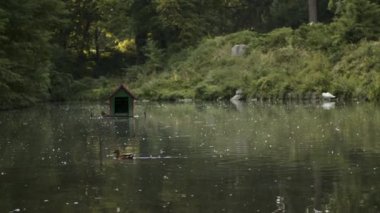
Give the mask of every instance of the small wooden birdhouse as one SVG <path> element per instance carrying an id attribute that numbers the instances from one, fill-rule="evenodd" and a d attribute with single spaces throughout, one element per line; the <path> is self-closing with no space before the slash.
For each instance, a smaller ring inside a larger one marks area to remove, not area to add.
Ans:
<path id="1" fill-rule="evenodd" d="M 137 98 L 131 93 L 125 85 L 120 85 L 112 94 L 109 98 L 110 110 L 110 116 L 121 117 L 133 117 L 134 115 L 134 102 Z"/>

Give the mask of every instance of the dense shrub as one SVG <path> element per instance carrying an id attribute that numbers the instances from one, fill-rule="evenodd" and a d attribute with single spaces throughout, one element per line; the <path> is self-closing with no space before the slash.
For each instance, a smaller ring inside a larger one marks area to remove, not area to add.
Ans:
<path id="1" fill-rule="evenodd" d="M 334 31 L 336 24 L 326 25 L 314 24 L 312 25 L 305 25 L 296 30 L 288 28 L 282 28 L 266 34 L 260 34 L 250 31 L 245 31 L 224 36 L 204 39 L 196 48 L 185 49 L 167 59 L 162 71 L 150 63 L 128 69 L 124 79 L 84 79 L 72 82 L 62 75 L 60 80 L 64 84 L 70 84 L 70 91 L 75 94 L 69 99 L 82 100 L 106 98 L 120 82 L 127 82 L 137 96 L 153 100 L 176 100 L 186 98 L 210 100 L 228 99 L 234 95 L 237 89 L 243 89 L 246 98 L 273 98 L 277 99 L 298 98 L 318 98 L 322 92 L 329 91 L 343 99 L 357 99 L 380 100 L 380 57 L 380 42 L 374 41 L 363 41 L 357 44 L 343 44 L 339 38 L 340 30 Z M 236 44 L 247 44 L 248 48 L 243 56 L 231 56 L 231 48 Z M 56 91 L 58 95 L 66 91 Z M 153 58 L 159 57 L 156 53 Z"/>
<path id="2" fill-rule="evenodd" d="M 335 25 L 312 24 L 314 25 L 305 25 L 296 30 L 288 28 L 281 28 L 267 34 L 260 34 L 250 31 L 246 31 L 212 39 L 204 39 L 196 49 L 187 49 L 170 59 L 166 72 L 152 76 L 143 76 L 138 82 L 133 84 L 138 94 L 151 99 L 160 99 L 171 100 L 181 98 L 192 98 L 209 100 L 226 99 L 232 97 L 237 89 L 242 89 L 247 97 L 264 98 L 289 98 L 293 97 L 306 98 L 319 97 L 320 92 L 329 91 L 344 99 L 357 98 L 375 100 L 379 99 L 380 88 L 379 84 L 380 56 L 379 42 L 362 42 L 358 44 L 342 45 L 337 38 L 340 32 L 334 32 Z M 249 46 L 245 56 L 231 56 L 231 47 L 236 44 L 245 44 Z"/>

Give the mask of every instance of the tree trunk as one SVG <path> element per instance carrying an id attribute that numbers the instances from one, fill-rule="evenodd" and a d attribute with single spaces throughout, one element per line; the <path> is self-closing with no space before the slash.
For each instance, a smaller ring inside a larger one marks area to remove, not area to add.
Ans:
<path id="1" fill-rule="evenodd" d="M 317 0 L 308 0 L 309 17 L 309 23 L 316 23 L 317 21 Z"/>
<path id="2" fill-rule="evenodd" d="M 94 37 L 95 49 L 96 52 L 94 53 L 96 53 L 95 58 L 96 63 L 99 63 L 100 55 L 100 46 L 99 42 L 100 32 L 98 27 L 96 27 L 95 30 L 94 35 L 95 33 Z"/>
<path id="3" fill-rule="evenodd" d="M 137 33 L 135 37 L 136 51 L 137 53 L 136 64 L 141 64 L 145 63 L 146 57 L 145 59 L 144 49 L 147 43 L 148 35 L 146 32 L 139 32 L 141 33 Z"/>

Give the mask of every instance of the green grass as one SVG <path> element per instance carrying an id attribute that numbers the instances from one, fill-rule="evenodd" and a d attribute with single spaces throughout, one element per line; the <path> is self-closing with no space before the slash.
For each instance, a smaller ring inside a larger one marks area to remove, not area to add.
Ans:
<path id="1" fill-rule="evenodd" d="M 178 53 L 171 54 L 161 63 L 164 68 L 152 70 L 151 63 L 133 67 L 126 72 L 125 78 L 82 79 L 73 83 L 70 90 L 70 100 L 103 100 L 122 82 L 127 84 L 140 99 L 161 100 L 176 100 L 186 98 L 206 100 L 230 99 L 238 88 L 243 90 L 247 98 L 278 99 L 309 99 L 315 97 L 319 97 L 322 92 L 328 91 L 345 100 L 356 99 L 376 101 L 380 99 L 380 41 L 364 41 L 354 44 L 346 43 L 339 37 L 340 33 L 334 24 L 329 25 L 315 24 L 313 25 L 305 25 L 296 30 L 288 28 L 280 28 L 266 34 L 261 34 L 250 31 L 243 31 L 228 35 L 211 38 L 205 38 L 197 47 L 185 49 Z M 231 56 L 231 48 L 236 44 L 247 44 L 248 48 L 244 56 Z M 166 57 L 159 56 L 160 60 Z"/>
<path id="2" fill-rule="evenodd" d="M 285 28 L 278 29 L 268 34 L 260 34 L 249 31 L 244 31 L 225 36 L 205 39 L 195 48 L 183 50 L 182 52 L 171 57 L 162 72 L 149 75 L 141 75 L 137 80 L 130 83 L 139 97 L 157 100 L 173 100 L 183 98 L 188 98 L 208 100 L 227 99 L 234 95 L 235 90 L 242 88 L 248 98 L 267 98 L 286 99 L 291 97 L 310 98 L 312 94 L 319 94 L 324 91 L 328 91 L 343 99 L 356 99 L 379 100 L 380 96 L 380 42 L 374 41 L 365 41 L 355 44 L 346 44 L 339 42 L 330 25 L 315 24 L 311 26 L 306 25 L 296 30 Z M 244 56 L 231 56 L 231 47 L 236 44 L 248 44 L 248 49 Z"/>

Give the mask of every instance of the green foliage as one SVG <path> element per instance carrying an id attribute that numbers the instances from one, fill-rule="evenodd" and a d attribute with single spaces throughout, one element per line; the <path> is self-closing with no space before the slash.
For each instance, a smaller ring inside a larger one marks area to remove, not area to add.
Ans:
<path id="1" fill-rule="evenodd" d="M 119 31 L 125 32 L 125 28 L 116 27 L 113 22 L 123 20 L 121 14 L 115 14 L 111 11 L 123 12 L 119 10 L 127 8 L 121 2 L 104 0 L 95 1 L 81 0 L 76 1 L 66 1 L 64 6 L 68 9 L 65 15 L 65 22 L 59 27 L 54 37 L 54 41 L 57 46 L 55 57 L 55 62 L 57 71 L 71 74 L 76 79 L 87 77 L 98 77 L 102 75 L 107 75 L 111 74 L 120 75 L 122 67 L 128 66 L 132 63 L 126 63 L 126 60 L 134 60 L 134 56 L 127 50 L 122 50 L 119 48 L 127 36 L 126 35 L 118 36 L 122 33 Z M 59 65 L 64 64 L 64 66 Z"/>
<path id="2" fill-rule="evenodd" d="M 97 79 L 86 77 L 88 78 L 82 78 L 84 79 L 74 81 L 70 89 L 70 96 L 67 100 L 84 101 L 91 101 L 106 100 L 116 87 L 117 88 L 120 84 L 120 79 L 107 79 L 103 77 Z"/>
<path id="3" fill-rule="evenodd" d="M 174 38 L 183 45 L 188 45 L 193 43 L 201 38 L 205 33 L 207 25 L 201 23 L 206 21 L 205 20 L 204 14 L 199 14 L 197 10 L 199 8 L 196 1 L 191 0 L 187 1 L 178 1 L 175 0 L 171 1 L 157 1 L 157 8 L 158 16 L 164 28 L 167 28 L 167 30 L 175 33 L 177 38 Z"/>
<path id="4" fill-rule="evenodd" d="M 54 71 L 55 72 L 52 72 L 50 77 L 51 81 L 51 88 L 49 89 L 50 95 L 50 99 L 54 101 L 64 101 L 69 99 L 71 94 L 71 89 L 73 85 L 74 81 L 72 75 L 67 73 L 63 73 Z"/>
<path id="5" fill-rule="evenodd" d="M 362 99 L 379 100 L 379 88 L 380 64 L 380 58 L 378 57 L 380 54 L 380 42 L 362 42 L 356 45 L 350 46 L 346 49 L 347 54 L 343 56 L 341 61 L 334 66 L 334 78 L 339 80 L 334 85 L 334 90 L 346 96 L 353 96 Z"/>
<path id="6" fill-rule="evenodd" d="M 352 43 L 356 43 L 363 39 L 372 40 L 378 40 L 380 36 L 380 19 L 377 17 L 380 17 L 380 5 L 378 1 L 364 0 L 342 0 L 340 1 L 331 1 L 330 7 L 334 9 L 339 18 L 337 23 L 341 25 L 341 36 L 343 40 Z"/>
<path id="7" fill-rule="evenodd" d="M 378 42 L 362 42 L 357 45 L 340 48 L 334 43 L 335 36 L 330 27 L 321 24 L 311 25 L 306 25 L 295 31 L 289 28 L 279 29 L 265 35 L 259 34 L 254 32 L 246 31 L 212 39 L 206 39 L 196 48 L 192 50 L 184 50 L 184 56 L 169 60 L 170 76 L 167 71 L 156 75 L 150 80 L 148 78 L 134 85 L 142 96 L 155 99 L 193 98 L 211 100 L 231 98 L 237 89 L 242 89 L 248 97 L 265 98 L 278 98 L 282 99 L 295 98 L 308 98 L 319 97 L 322 92 L 329 91 L 341 98 L 363 98 L 373 100 L 379 99 L 379 70 L 380 58 L 375 56 L 380 55 Z M 235 57 L 231 55 L 231 47 L 238 43 L 244 43 L 249 45 L 247 53 L 243 56 Z M 339 51 L 340 56 L 338 59 L 334 58 L 335 51 Z M 328 36 L 321 36 L 329 31 Z"/>
<path id="8" fill-rule="evenodd" d="M 143 84 L 142 86 L 133 91 L 140 97 L 147 98 L 153 100 L 174 100 L 192 97 L 194 96 L 190 85 L 185 81 L 177 76 L 175 73 L 171 74 L 166 73 L 162 73 L 159 78 L 155 73 L 148 82 Z"/>
<path id="9" fill-rule="evenodd" d="M 273 27 L 269 29 L 284 27 L 290 27 L 294 29 L 300 26 L 309 22 L 308 17 L 308 1 L 302 0 L 273 0 L 271 2 L 269 14 L 267 18 L 267 24 Z M 318 22 L 325 23 L 330 22 L 333 16 L 332 12 L 328 10 L 327 11 L 329 0 L 317 0 L 317 16 Z"/>
<path id="10" fill-rule="evenodd" d="M 370 56 L 372 52 L 377 55 L 380 32 L 380 2 L 373 0 L 330 0 L 330 8 L 335 14 L 334 22 L 327 24 L 307 24 L 307 1 L 247 0 L 222 1 L 218 0 L 201 1 L 163 0 L 78 0 L 74 1 L 58 0 L 2 0 L 0 6 L 0 108 L 26 106 L 39 101 L 52 100 L 56 101 L 103 98 L 116 85 L 126 80 L 140 95 L 154 99 L 194 98 L 209 99 L 230 98 L 238 88 L 242 88 L 249 97 L 280 98 L 287 96 L 297 96 L 329 90 L 346 97 L 359 97 L 374 100 L 379 98 L 378 57 Z M 332 21 L 331 13 L 327 9 L 327 0 L 318 0 L 318 19 L 324 23 Z M 231 47 L 237 44 L 244 44 L 248 46 L 243 56 L 231 57 Z"/>
<path id="11" fill-rule="evenodd" d="M 299 28 L 300 29 L 295 30 L 295 34 L 294 45 L 298 47 L 304 48 L 308 48 L 314 50 L 320 50 L 325 51 L 332 47 L 333 38 L 332 38 L 334 34 L 330 26 L 322 24 L 313 24 L 311 25 L 304 25 Z"/>
<path id="12" fill-rule="evenodd" d="M 156 42 L 155 42 L 152 40 L 148 40 L 147 44 L 145 48 L 145 54 L 147 58 L 147 61 L 145 65 L 146 69 L 150 71 L 150 73 L 159 71 L 163 69 L 164 63 L 164 52 L 160 49 L 157 46 Z"/>
<path id="13" fill-rule="evenodd" d="M 279 28 L 267 34 L 265 40 L 265 48 L 280 48 L 285 46 L 290 45 L 293 43 L 291 39 L 293 35 L 294 31 L 290 28 Z"/>
<path id="14" fill-rule="evenodd" d="M 308 8 L 307 1 L 301 0 L 295 0 L 297 1 L 291 0 L 275 0 L 271 2 L 270 11 L 270 15 L 269 20 L 274 26 L 279 27 L 285 26 L 290 27 L 296 27 L 304 23 L 308 22 L 307 10 Z M 289 14 L 293 14 L 291 16 L 287 15 Z"/>
<path id="15" fill-rule="evenodd" d="M 0 46 L 2 47 L 0 53 L 0 85 L 2 89 L 0 95 L 1 108 L 18 107 L 29 105 L 37 101 L 46 100 L 48 96 L 48 88 L 50 83 L 49 74 L 52 67 L 50 62 L 52 46 L 50 41 L 54 26 L 59 23 L 59 21 L 63 5 L 57 0 L 32 0 L 27 2 L 19 0 L 5 0 L 0 2 Z"/>

